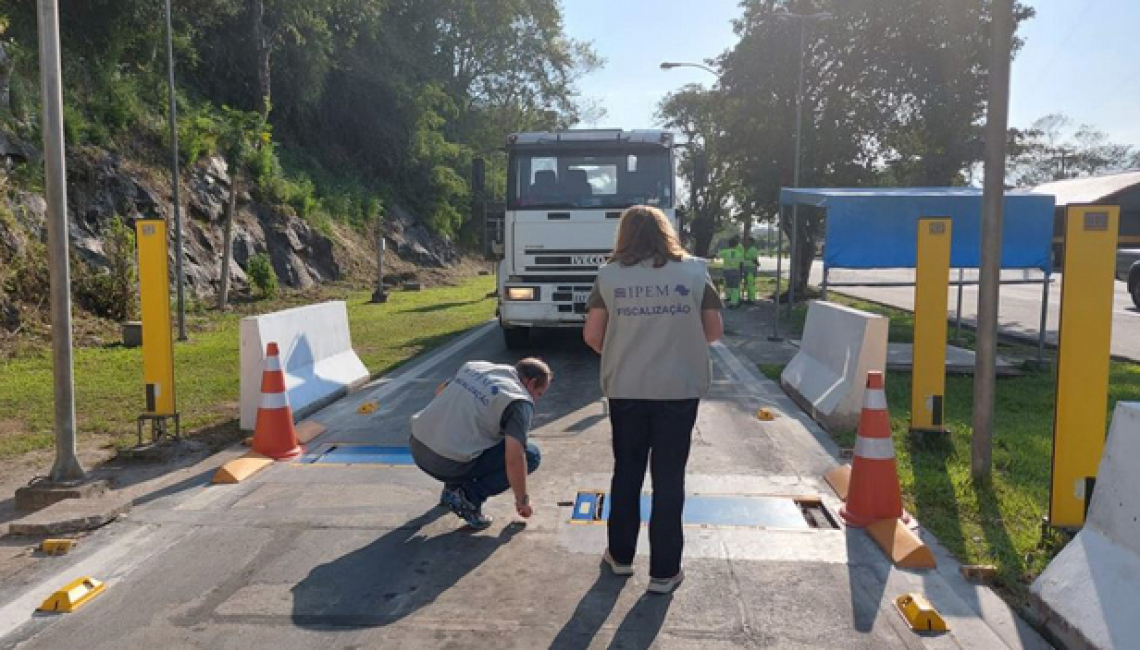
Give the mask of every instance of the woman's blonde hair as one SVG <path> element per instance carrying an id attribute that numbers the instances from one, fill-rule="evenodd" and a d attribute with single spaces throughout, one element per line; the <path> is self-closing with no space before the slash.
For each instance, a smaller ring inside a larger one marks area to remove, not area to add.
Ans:
<path id="1" fill-rule="evenodd" d="M 686 253 L 679 241 L 675 230 L 667 217 L 660 209 L 651 206 L 639 205 L 630 207 L 623 213 L 619 226 L 616 244 L 610 259 L 624 266 L 633 266 L 651 258 L 654 267 L 662 267 L 669 261 L 681 261 Z"/>

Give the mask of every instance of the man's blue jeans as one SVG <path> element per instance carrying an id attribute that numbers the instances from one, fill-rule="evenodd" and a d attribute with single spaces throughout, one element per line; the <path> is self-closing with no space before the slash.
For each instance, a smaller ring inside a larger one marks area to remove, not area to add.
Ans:
<path id="1" fill-rule="evenodd" d="M 427 472 L 450 488 L 461 486 L 468 498 L 479 507 L 490 497 L 507 491 L 510 487 L 507 475 L 505 458 L 506 440 L 482 452 L 467 472 L 457 476 L 441 476 Z M 532 474 L 541 463 L 541 452 L 535 444 L 528 442 L 525 449 L 527 473 Z"/>

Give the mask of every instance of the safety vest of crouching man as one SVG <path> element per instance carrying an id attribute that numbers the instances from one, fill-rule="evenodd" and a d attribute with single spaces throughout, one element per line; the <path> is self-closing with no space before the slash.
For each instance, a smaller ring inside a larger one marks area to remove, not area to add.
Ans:
<path id="1" fill-rule="evenodd" d="M 431 403 L 411 418 L 410 448 L 416 464 L 426 473 L 445 483 L 440 501 L 474 528 L 487 528 L 492 519 L 482 513 L 482 504 L 490 497 L 510 489 L 514 492 L 516 512 L 527 519 L 532 513 L 527 490 L 527 475 L 537 469 L 540 459 L 539 449 L 528 438 L 535 401 L 545 393 L 554 377 L 550 368 L 539 359 L 527 358 L 513 366 L 477 361 L 465 363 L 453 378 L 440 387 Z"/>

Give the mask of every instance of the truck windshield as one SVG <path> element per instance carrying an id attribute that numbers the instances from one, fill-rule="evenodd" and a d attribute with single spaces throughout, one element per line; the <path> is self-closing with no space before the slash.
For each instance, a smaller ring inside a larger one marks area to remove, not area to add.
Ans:
<path id="1" fill-rule="evenodd" d="M 640 204 L 669 208 L 673 206 L 673 172 L 669 150 L 640 149 L 627 151 L 598 154 L 561 151 L 516 151 L 511 155 L 508 200 L 510 209 L 547 208 L 623 208 Z"/>

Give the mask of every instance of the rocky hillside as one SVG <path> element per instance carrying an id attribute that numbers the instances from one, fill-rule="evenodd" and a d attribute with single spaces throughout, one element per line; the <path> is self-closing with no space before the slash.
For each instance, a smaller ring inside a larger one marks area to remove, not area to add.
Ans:
<path id="1" fill-rule="evenodd" d="M 325 282 L 352 279 L 367 280 L 375 275 L 376 244 L 374 231 L 335 224 L 319 229 L 301 219 L 291 207 L 259 204 L 245 191 L 239 194 L 235 222 L 231 285 L 238 293 L 249 287 L 245 269 L 251 256 L 267 253 L 282 285 L 302 289 Z M 87 269 L 75 269 L 72 274 L 96 271 L 108 265 L 103 241 L 111 223 L 118 215 L 132 228 L 136 219 L 162 217 L 173 227 L 170 178 L 164 169 L 151 167 L 101 148 L 85 147 L 72 150 L 67 158 L 69 234 L 74 256 Z M 224 160 L 216 157 L 203 159 L 182 173 L 180 196 L 184 228 L 185 272 L 188 293 L 204 299 L 212 297 L 218 289 L 221 272 L 223 214 L 231 183 Z M 0 263 L 9 271 L 44 251 L 36 242 L 46 242 L 45 201 L 41 193 L 24 189 L 9 173 L 15 165 L 39 162 L 39 151 L 32 145 L 0 130 Z M 416 268 L 442 268 L 455 262 L 459 255 L 453 243 L 434 234 L 399 206 L 391 206 L 383 222 L 390 269 L 405 278 L 416 276 Z M 9 278 L 0 287 L 0 326 L 10 332 L 20 327 L 20 311 Z M 171 270 L 175 269 L 173 235 L 170 248 Z"/>

